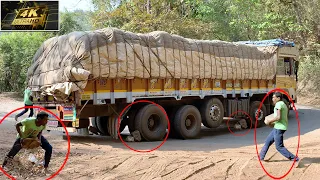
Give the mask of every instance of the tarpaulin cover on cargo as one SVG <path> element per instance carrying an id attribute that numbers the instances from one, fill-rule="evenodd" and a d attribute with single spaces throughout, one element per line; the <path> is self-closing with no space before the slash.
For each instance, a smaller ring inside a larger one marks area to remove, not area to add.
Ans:
<path id="1" fill-rule="evenodd" d="M 274 45 L 266 46 L 257 46 L 254 44 L 239 42 L 227 42 L 215 40 L 211 41 L 207 40 L 198 40 L 190 39 L 160 31 L 153 32 L 145 34 L 137 34 L 113 28 L 107 28 L 88 32 L 73 32 L 66 35 L 54 37 L 45 41 L 36 53 L 34 57 L 33 62 L 28 72 L 28 85 L 35 91 L 41 91 L 50 94 L 59 92 L 67 95 L 74 91 L 84 89 L 90 74 L 90 78 L 125 78 L 129 79 L 138 78 L 170 78 L 201 79 L 206 78 L 227 80 L 228 79 L 238 80 L 249 79 L 273 79 L 276 73 L 277 50 L 278 46 Z"/>

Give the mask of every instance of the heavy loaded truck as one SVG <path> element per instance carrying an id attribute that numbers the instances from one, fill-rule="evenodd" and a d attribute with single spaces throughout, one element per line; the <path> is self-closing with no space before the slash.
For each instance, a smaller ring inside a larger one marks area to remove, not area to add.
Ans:
<path id="1" fill-rule="evenodd" d="M 264 101 L 259 115 L 257 110 L 263 98 L 271 89 L 278 88 L 285 90 L 292 100 L 296 102 L 296 87 L 299 51 L 293 42 L 277 39 L 258 41 L 251 41 L 229 42 L 218 40 L 199 40 L 186 38 L 161 31 L 157 31 L 143 34 L 129 32 L 114 28 L 106 28 L 98 30 L 83 32 L 74 32 L 46 40 L 37 51 L 28 72 L 28 85 L 32 90 L 34 98 L 34 105 L 41 106 L 55 113 L 62 121 L 69 131 L 74 132 L 78 129 L 93 127 L 101 134 L 118 139 L 118 116 L 121 122 L 119 131 L 122 132 L 127 125 L 130 132 L 139 132 L 142 138 L 147 141 L 154 141 L 163 140 L 168 130 L 168 124 L 165 113 L 170 121 L 170 136 L 185 139 L 198 138 L 202 124 L 208 128 L 216 128 L 224 123 L 224 117 L 228 117 L 232 114 L 235 119 L 245 119 L 250 123 L 250 119 L 243 111 L 248 113 L 252 119 L 253 127 L 264 125 L 264 117 L 274 112 L 271 96 Z M 64 131 L 61 122 L 51 116 L 47 126 L 49 130 Z M 140 100 L 147 100 L 158 104 L 161 108 L 153 104 L 147 103 L 137 103 L 131 106 L 119 117 L 126 106 Z M 284 95 L 284 100 L 291 109 L 289 98 Z M 239 109 L 243 112 L 236 113 Z"/>

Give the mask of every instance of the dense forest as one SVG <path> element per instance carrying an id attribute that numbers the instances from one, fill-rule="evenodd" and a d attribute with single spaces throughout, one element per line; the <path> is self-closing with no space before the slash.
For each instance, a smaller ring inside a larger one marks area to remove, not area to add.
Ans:
<path id="1" fill-rule="evenodd" d="M 60 35 L 75 31 L 82 31 L 93 30 L 108 27 L 115 27 L 134 32 L 144 33 L 157 30 L 166 31 L 170 33 L 177 34 L 188 38 L 231 41 L 252 40 L 260 40 L 280 38 L 287 40 L 294 41 L 301 50 L 299 76 L 302 83 L 307 83 L 303 80 L 313 77 L 320 77 L 320 10 L 320 0 L 213 0 L 92 0 L 91 2 L 94 6 L 94 11 L 85 11 L 79 10 L 71 12 L 65 11 L 60 15 L 61 25 L 61 30 L 58 32 L 23 32 L 1 33 L 0 38 L 0 91 L 22 91 L 25 85 L 26 73 L 29 66 L 36 51 L 43 41 L 51 37 Z M 315 85 L 320 84 L 320 80 L 314 80 Z"/>

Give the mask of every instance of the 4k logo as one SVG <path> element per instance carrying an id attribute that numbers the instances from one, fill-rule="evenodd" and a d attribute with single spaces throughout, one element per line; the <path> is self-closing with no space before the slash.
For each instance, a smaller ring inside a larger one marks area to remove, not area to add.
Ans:
<path id="1" fill-rule="evenodd" d="M 19 16 L 24 18 L 29 17 L 27 18 L 34 17 L 41 17 L 42 15 L 43 14 L 38 14 L 37 11 L 41 8 L 38 8 L 34 9 L 28 9 L 23 11 Z"/>
<path id="2" fill-rule="evenodd" d="M 47 16 L 48 10 L 46 6 L 40 6 L 36 7 L 20 9 L 12 23 L 12 25 L 17 26 L 30 26 L 34 27 L 41 26 L 43 27 L 45 24 Z"/>

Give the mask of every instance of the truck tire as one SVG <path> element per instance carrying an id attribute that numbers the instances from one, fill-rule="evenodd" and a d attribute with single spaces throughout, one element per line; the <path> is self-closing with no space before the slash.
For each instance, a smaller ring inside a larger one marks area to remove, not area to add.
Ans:
<path id="1" fill-rule="evenodd" d="M 99 117 L 96 117 L 96 121 L 98 129 L 101 133 L 101 134 L 106 136 L 111 135 L 108 132 L 108 116 L 103 116 Z"/>
<path id="2" fill-rule="evenodd" d="M 91 117 L 90 120 L 92 125 L 98 132 L 99 133 L 101 134 L 102 133 L 99 129 L 97 123 L 97 117 Z"/>
<path id="3" fill-rule="evenodd" d="M 139 131 L 142 137 L 147 141 L 160 141 L 164 138 L 166 133 L 167 123 L 166 117 L 165 115 L 160 108 L 153 104 L 150 104 L 143 107 L 143 108 L 139 110 L 135 118 L 135 129 Z"/>
<path id="4" fill-rule="evenodd" d="M 137 108 L 131 108 L 127 114 L 127 116 L 129 116 L 128 120 L 127 118 L 128 124 L 128 128 L 130 133 L 134 132 L 136 130 L 135 127 L 135 117 L 138 110 Z"/>
<path id="5" fill-rule="evenodd" d="M 91 117 L 90 119 L 91 123 L 94 128 L 98 129 L 97 122 L 96 121 L 96 117 Z"/>
<path id="6" fill-rule="evenodd" d="M 253 101 L 250 106 L 250 110 L 249 113 L 252 120 L 252 124 L 252 128 L 255 128 L 256 120 L 256 113 L 258 113 L 258 111 L 261 101 Z M 258 128 L 262 127 L 264 124 L 264 120 L 266 116 L 267 112 L 266 106 L 263 103 L 262 106 L 260 110 L 260 114 L 258 118 L 258 122 L 257 127 Z M 251 121 L 249 120 L 246 122 L 248 123 L 248 127 L 250 127 L 251 125 Z"/>
<path id="7" fill-rule="evenodd" d="M 124 118 L 121 122 L 120 124 L 120 128 L 119 129 L 120 133 L 123 132 L 123 131 L 128 124 L 128 119 Z"/>
<path id="8" fill-rule="evenodd" d="M 186 105 L 184 106 L 183 106 L 176 112 L 174 120 L 172 127 L 174 130 L 175 134 L 178 138 L 185 139 L 191 139 L 196 138 L 199 136 L 201 129 L 201 115 L 199 111 L 195 106 L 190 105 Z"/>
<path id="9" fill-rule="evenodd" d="M 213 99 L 206 100 L 200 108 L 200 111 L 203 125 L 209 128 L 216 128 L 220 126 L 223 121 L 224 113 L 224 108 L 222 103 L 219 99 L 215 98 L 211 98 Z"/>

